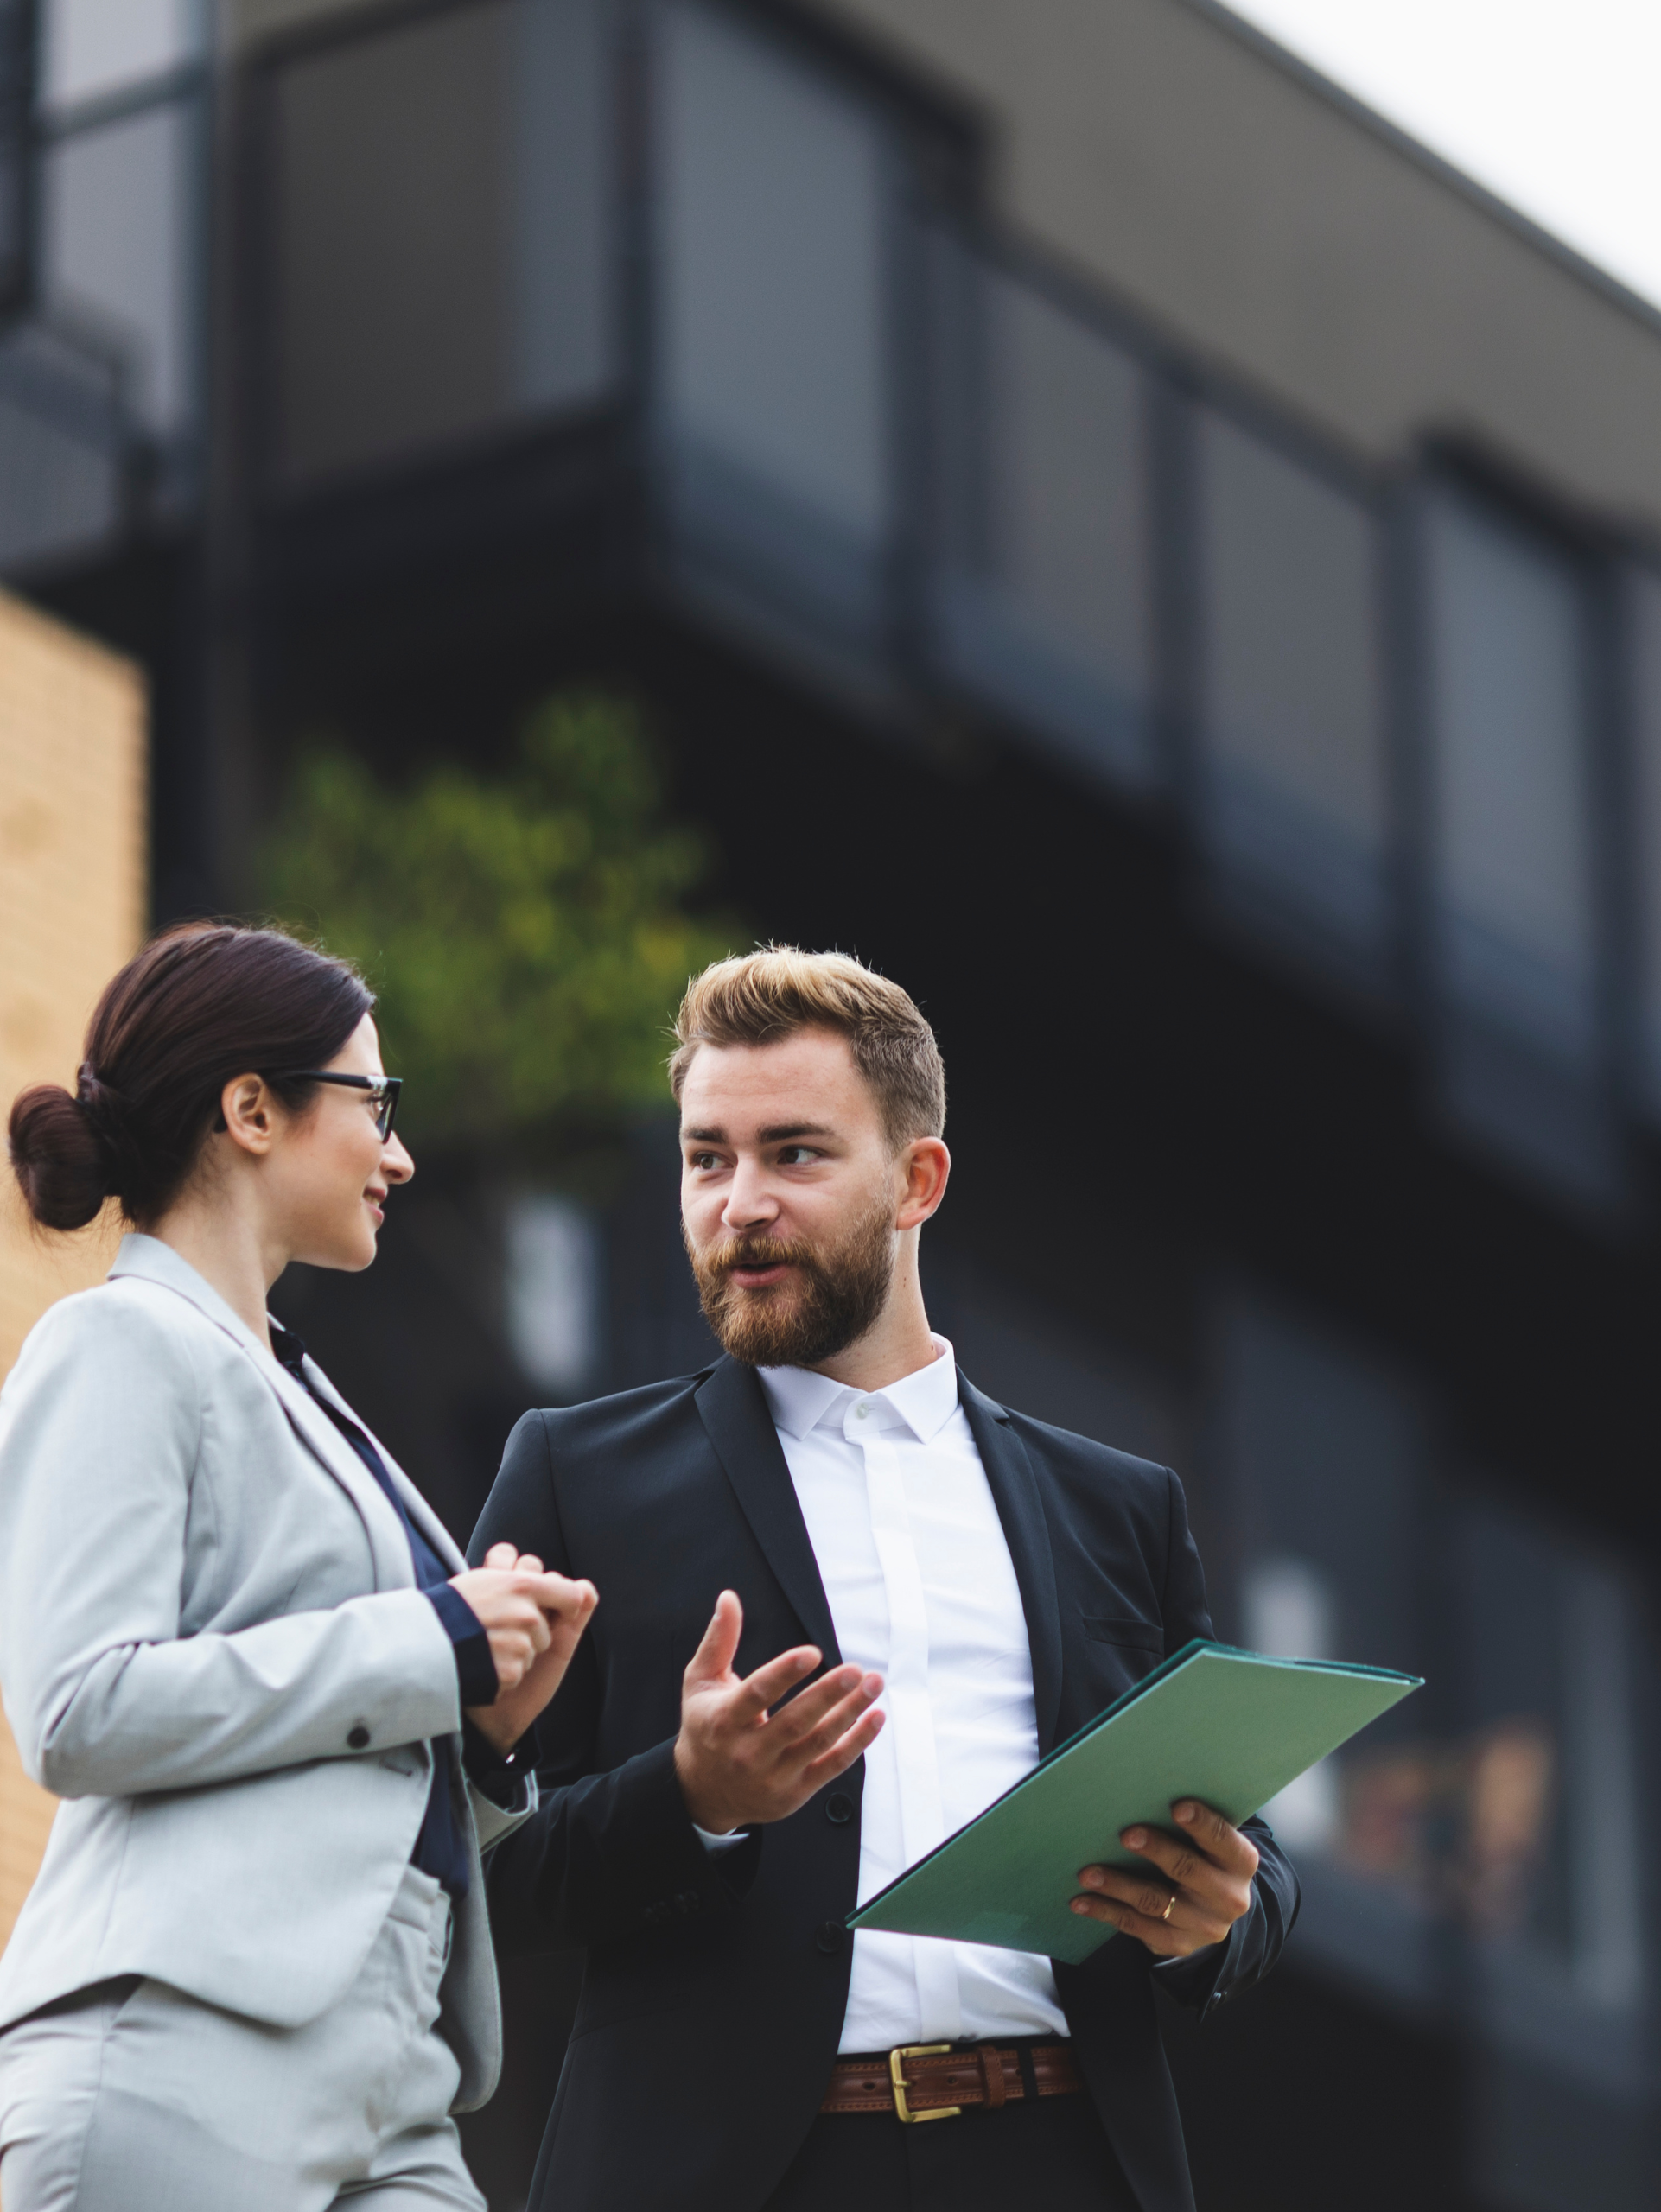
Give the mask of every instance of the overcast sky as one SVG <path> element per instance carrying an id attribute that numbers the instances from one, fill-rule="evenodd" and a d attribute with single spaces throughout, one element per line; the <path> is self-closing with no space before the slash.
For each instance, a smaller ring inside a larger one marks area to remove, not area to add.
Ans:
<path id="1" fill-rule="evenodd" d="M 1230 0 L 1235 10 L 1651 302 L 1661 306 L 1661 0 Z"/>

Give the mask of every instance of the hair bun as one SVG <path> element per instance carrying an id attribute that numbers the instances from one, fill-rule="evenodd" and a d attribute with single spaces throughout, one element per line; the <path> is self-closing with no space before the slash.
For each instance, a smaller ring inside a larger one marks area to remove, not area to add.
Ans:
<path id="1" fill-rule="evenodd" d="M 35 1085 L 22 1092 L 12 1105 L 9 1123 L 10 1160 L 32 1217 L 43 1226 L 61 1231 L 78 1229 L 93 1219 L 115 1186 L 111 1171 L 115 1149 L 112 1111 L 120 1102 L 83 1066 L 75 1096 L 56 1084 Z"/>

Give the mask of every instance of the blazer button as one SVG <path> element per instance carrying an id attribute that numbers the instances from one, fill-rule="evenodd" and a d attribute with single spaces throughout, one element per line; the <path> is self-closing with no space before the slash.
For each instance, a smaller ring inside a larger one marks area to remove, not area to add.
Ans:
<path id="1" fill-rule="evenodd" d="M 851 1799 L 846 1793 L 835 1792 L 825 1802 L 825 1816 L 831 1824 L 839 1826 L 847 1824 L 853 1819 L 855 1808 Z"/>
<path id="2" fill-rule="evenodd" d="M 816 1944 L 819 1952 L 827 1956 L 837 1956 L 843 1947 L 844 1930 L 839 1923 L 828 1921 L 821 1924 L 817 1933 Z"/>
<path id="3" fill-rule="evenodd" d="M 346 1739 L 349 1749 L 360 1751 L 368 1746 L 371 1739 L 369 1729 L 361 1723 L 357 1723 L 350 1730 Z"/>

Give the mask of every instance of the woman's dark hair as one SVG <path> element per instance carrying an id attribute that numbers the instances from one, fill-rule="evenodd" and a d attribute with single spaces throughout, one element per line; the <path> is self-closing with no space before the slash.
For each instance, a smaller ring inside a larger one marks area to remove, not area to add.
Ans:
<path id="1" fill-rule="evenodd" d="M 375 1001 L 353 967 L 273 930 L 226 925 L 189 925 L 169 931 L 148 944 L 107 986 L 89 1023 L 75 1095 L 55 1084 L 34 1085 L 15 1099 L 9 1122 L 10 1162 L 31 1213 L 44 1227 L 69 1231 L 91 1221 L 111 1196 L 127 1219 L 140 1228 L 157 1219 L 184 1184 L 219 1112 L 224 1084 L 241 1073 L 262 1072 L 283 1104 L 297 1109 L 316 1092 L 316 1085 L 283 1078 L 283 1071 L 327 1067 Z"/>

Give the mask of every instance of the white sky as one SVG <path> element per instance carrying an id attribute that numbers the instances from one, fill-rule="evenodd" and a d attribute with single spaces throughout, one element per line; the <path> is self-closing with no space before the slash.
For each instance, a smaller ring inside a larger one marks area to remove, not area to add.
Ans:
<path id="1" fill-rule="evenodd" d="M 1234 10 L 1646 298 L 1661 306 L 1661 0 L 1229 0 Z"/>

